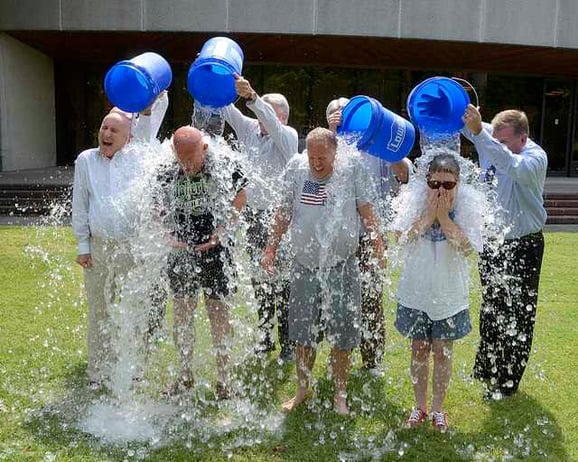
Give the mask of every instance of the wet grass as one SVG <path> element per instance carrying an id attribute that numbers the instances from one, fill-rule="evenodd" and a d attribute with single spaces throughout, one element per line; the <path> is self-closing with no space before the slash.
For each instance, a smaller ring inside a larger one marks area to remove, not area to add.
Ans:
<path id="1" fill-rule="evenodd" d="M 236 408 L 218 407 L 205 399 L 212 391 L 197 394 L 181 408 L 181 416 L 194 417 L 177 422 L 163 445 L 128 443 L 121 445 L 106 444 L 78 429 L 78 421 L 91 403 L 103 398 L 102 393 L 90 391 L 85 387 L 85 337 L 86 311 L 80 270 L 74 264 L 74 244 L 69 228 L 29 228 L 1 227 L 0 232 L 0 432 L 0 461 L 121 461 L 128 460 L 181 461 L 189 460 L 280 461 L 381 460 L 489 461 L 494 460 L 578 460 L 578 426 L 575 416 L 575 379 L 578 366 L 576 337 L 578 288 L 577 278 L 578 234 L 554 233 L 546 234 L 546 251 L 542 274 L 539 313 L 532 356 L 518 396 L 489 404 L 482 400 L 481 386 L 469 378 L 478 337 L 475 332 L 455 346 L 454 376 L 447 401 L 451 431 L 441 436 L 426 427 L 413 431 L 399 429 L 412 405 L 412 390 L 408 376 L 409 346 L 393 329 L 394 301 L 387 301 L 388 338 L 385 377 L 376 380 L 360 369 L 357 355 L 349 389 L 351 417 L 341 418 L 331 411 L 332 385 L 327 376 L 327 348 L 323 347 L 315 368 L 316 392 L 308 404 L 285 418 L 277 411 L 280 403 L 291 396 L 294 385 L 292 367 L 278 364 L 275 354 L 261 362 L 248 357 L 236 364 L 239 384 L 259 412 L 258 418 L 229 428 L 222 423 L 235 418 Z M 154 400 L 169 378 L 166 369 L 175 358 L 169 341 L 162 344 L 144 393 Z M 209 342 L 205 318 L 198 320 L 199 349 L 208 348 Z M 478 291 L 472 293 L 472 320 L 477 320 L 479 301 Z M 211 361 L 198 365 L 209 378 L 215 376 Z M 245 323 L 255 315 L 239 307 L 236 314 Z"/>

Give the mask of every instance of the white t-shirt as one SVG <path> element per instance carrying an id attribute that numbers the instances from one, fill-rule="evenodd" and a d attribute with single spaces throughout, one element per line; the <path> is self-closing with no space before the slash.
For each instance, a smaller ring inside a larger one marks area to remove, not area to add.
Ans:
<path id="1" fill-rule="evenodd" d="M 404 256 L 404 264 L 398 290 L 398 300 L 400 304 L 406 307 L 426 312 L 432 320 L 440 320 L 448 318 L 467 308 L 469 304 L 469 270 L 466 258 L 451 246 L 444 236 L 440 239 L 434 238 L 428 232 L 406 248 Z"/>
<path id="2" fill-rule="evenodd" d="M 283 206 L 291 210 L 291 221 L 289 231 L 291 249 L 296 259 L 302 265 L 310 268 L 331 267 L 347 259 L 357 251 L 360 223 L 358 208 L 368 203 L 374 203 L 374 194 L 367 170 L 361 164 L 359 158 L 344 157 L 338 152 L 332 174 L 324 180 L 317 179 L 311 175 L 307 157 L 297 153 L 289 163 L 283 177 L 282 183 L 285 188 Z"/>
<path id="3" fill-rule="evenodd" d="M 457 250 L 449 243 L 438 224 L 436 224 L 423 234 L 414 242 L 407 245 L 402 256 L 403 267 L 398 289 L 398 302 L 405 307 L 426 312 L 432 321 L 446 319 L 469 307 L 469 277 L 470 271 L 467 257 Z M 482 247 L 482 232 L 484 220 L 483 194 L 466 184 L 462 184 L 457 191 L 454 210 L 449 216 L 467 236 L 473 248 L 479 252 Z M 415 207 L 404 216 L 398 216 L 392 225 L 393 230 L 406 231 L 419 215 L 417 211 L 422 210 L 424 205 Z M 425 185 L 419 197 L 426 198 Z"/>

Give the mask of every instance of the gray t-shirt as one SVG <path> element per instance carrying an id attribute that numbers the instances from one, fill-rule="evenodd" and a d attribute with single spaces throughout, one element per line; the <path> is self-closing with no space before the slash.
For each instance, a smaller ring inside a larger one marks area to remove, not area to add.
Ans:
<path id="1" fill-rule="evenodd" d="M 291 218 L 289 233 L 292 254 L 301 265 L 313 268 L 334 266 L 338 263 L 346 260 L 356 252 L 359 238 L 360 222 L 358 207 L 368 203 L 375 203 L 375 193 L 368 172 L 357 157 L 341 156 L 337 154 L 333 174 L 322 180 L 316 179 L 310 172 L 307 156 L 297 155 L 291 159 L 283 176 L 283 183 L 285 190 L 283 206 L 290 210 Z"/>

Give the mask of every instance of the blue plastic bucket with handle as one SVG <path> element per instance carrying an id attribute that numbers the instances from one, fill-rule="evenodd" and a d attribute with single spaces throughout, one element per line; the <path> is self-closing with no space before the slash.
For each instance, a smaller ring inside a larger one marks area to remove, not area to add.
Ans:
<path id="1" fill-rule="evenodd" d="M 241 75 L 244 57 L 243 51 L 236 42 L 226 37 L 214 37 L 204 44 L 198 56 L 191 66 L 188 73 L 188 92 L 202 105 L 217 108 L 227 106 L 236 100 L 237 96 L 234 77 L 235 73 Z"/>
<path id="2" fill-rule="evenodd" d="M 105 93 L 112 104 L 127 112 L 139 112 L 151 105 L 159 94 L 170 86 L 172 79 L 172 72 L 169 64 L 162 56 L 153 52 L 147 52 L 128 60 L 120 61 L 110 68 L 105 77 L 104 82 Z"/>
<path id="3" fill-rule="evenodd" d="M 390 162 L 396 162 L 406 157 L 411 150 L 415 140 L 415 129 L 409 121 L 383 107 L 380 102 L 371 97 L 359 95 L 352 98 L 342 110 L 342 123 L 337 129 L 337 133 L 357 140 L 357 149 Z"/>
<path id="4" fill-rule="evenodd" d="M 427 133 L 451 134 L 460 131 L 464 125 L 462 119 L 466 108 L 470 101 L 468 94 L 464 87 L 454 79 L 446 77 L 432 77 L 422 82 L 415 87 L 408 96 L 407 107 L 410 118 L 420 131 Z"/>

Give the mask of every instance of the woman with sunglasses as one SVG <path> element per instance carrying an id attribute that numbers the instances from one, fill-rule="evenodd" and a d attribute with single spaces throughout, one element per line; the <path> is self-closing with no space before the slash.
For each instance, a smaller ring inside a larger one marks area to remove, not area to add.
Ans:
<path id="1" fill-rule="evenodd" d="M 433 393 L 431 407 L 431 418 L 434 429 L 444 432 L 448 429 L 448 419 L 443 407 L 452 371 L 452 349 L 453 341 L 463 337 L 472 330 L 468 309 L 469 301 L 467 256 L 476 248 L 481 248 L 481 218 L 472 217 L 473 209 L 462 213 L 459 207 L 471 209 L 470 200 L 458 200 L 460 171 L 457 154 L 443 153 L 434 156 L 427 166 L 427 173 L 416 178 L 424 178 L 427 185 L 415 184 L 414 199 L 419 189 L 426 202 L 420 208 L 415 199 L 413 203 L 415 219 L 411 219 L 405 229 L 394 221 L 394 228 L 401 230 L 400 241 L 405 247 L 402 272 L 398 290 L 398 306 L 395 326 L 401 334 L 411 339 L 411 358 L 410 373 L 415 395 L 415 406 L 406 422 L 406 428 L 416 428 L 428 419 L 428 385 L 430 373 L 430 355 L 433 355 Z M 408 211 L 400 208 L 405 216 Z M 479 222 L 480 226 L 471 225 Z"/>

